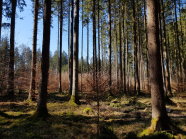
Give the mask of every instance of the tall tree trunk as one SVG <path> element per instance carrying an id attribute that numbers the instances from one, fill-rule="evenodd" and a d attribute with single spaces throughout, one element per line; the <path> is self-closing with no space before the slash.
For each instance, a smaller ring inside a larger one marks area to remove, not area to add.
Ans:
<path id="1" fill-rule="evenodd" d="M 37 41 L 38 25 L 38 14 L 39 6 L 39 2 L 40 1 L 36 0 L 34 2 L 34 23 L 33 34 L 33 38 L 32 53 L 32 66 L 31 77 L 31 81 L 29 93 L 28 100 L 32 100 L 32 101 L 36 99 L 35 97 L 36 83 L 36 67 L 37 51 Z"/>
<path id="2" fill-rule="evenodd" d="M 97 53 L 96 38 L 96 0 L 94 0 L 93 3 L 93 83 L 95 88 L 96 86 L 96 76 L 97 72 L 96 74 L 97 68 Z"/>
<path id="3" fill-rule="evenodd" d="M 121 18 L 122 20 L 121 11 L 121 5 L 120 8 L 119 13 L 120 11 L 119 15 L 120 13 L 119 18 L 120 16 L 119 25 L 119 42 L 120 40 L 119 45 L 119 57 L 120 61 L 119 59 L 120 63 L 120 91 L 124 92 L 123 91 L 123 71 L 122 66 L 123 68 L 122 57 L 122 52 L 123 54 L 122 49 L 122 32 L 121 21 L 122 23 Z"/>
<path id="4" fill-rule="evenodd" d="M 8 84 L 7 88 L 8 96 L 11 98 L 15 97 L 14 96 L 14 56 L 15 40 L 15 20 L 16 10 L 17 0 L 13 0 L 11 3 L 12 10 L 11 13 L 11 21 L 10 36 L 10 45 L 9 60 L 9 64 L 8 79 Z"/>
<path id="5" fill-rule="evenodd" d="M 87 62 L 88 74 L 90 70 L 89 65 L 89 19 L 87 19 Z"/>
<path id="6" fill-rule="evenodd" d="M 158 15 L 159 19 L 159 31 L 160 45 L 161 59 L 162 68 L 163 82 L 163 86 L 165 94 L 167 93 L 166 82 L 166 75 L 165 71 L 164 56 L 164 47 L 163 38 L 162 25 L 162 21 L 161 10 L 161 6 L 159 2 L 160 8 L 159 6 L 159 11 Z"/>
<path id="7" fill-rule="evenodd" d="M 164 97 L 163 80 L 162 73 L 160 48 L 159 31 L 158 11 L 159 7 L 159 2 L 155 0 L 147 0 L 147 8 L 148 12 L 147 19 L 148 42 L 149 62 L 150 79 L 151 85 L 151 95 L 152 115 L 152 119 L 151 126 L 150 128 L 152 132 L 159 130 L 167 130 L 170 128 L 169 123 L 170 125 L 169 119 L 167 115 L 164 101 Z"/>
<path id="8" fill-rule="evenodd" d="M 81 94 L 82 92 L 82 85 L 83 71 L 83 46 L 84 40 L 83 42 L 84 38 L 83 40 L 84 34 L 83 30 L 84 22 L 83 24 L 84 17 L 83 19 L 84 13 L 83 4 L 83 0 L 82 1 L 82 28 L 81 33 L 82 31 L 81 42 Z"/>
<path id="9" fill-rule="evenodd" d="M 126 90 L 129 91 L 129 86 L 128 88 L 129 83 L 129 79 L 127 78 L 129 78 L 128 67 L 129 67 L 128 62 L 128 34 L 127 23 L 127 19 L 126 21 L 127 17 L 127 3 L 126 1 L 124 6 L 123 13 L 123 18 L 124 16 L 123 21 L 123 41 L 124 45 L 123 43 L 124 49 L 124 54 L 123 58 L 124 64 L 123 63 L 124 69 L 124 78 L 123 76 L 124 80 L 124 93 L 126 93 Z"/>
<path id="10" fill-rule="evenodd" d="M 178 56 L 178 64 L 177 62 L 178 70 L 178 91 L 180 91 L 180 87 L 179 87 L 182 80 L 182 68 L 181 63 L 182 65 L 181 51 L 179 37 L 178 26 L 177 13 L 177 9 L 176 0 L 174 0 L 174 7 L 175 21 L 175 34 L 176 44 L 178 52 L 177 54 Z"/>
<path id="11" fill-rule="evenodd" d="M 109 16 L 108 14 L 109 24 L 109 94 L 112 95 L 111 89 L 112 81 L 112 58 L 111 60 L 112 56 L 112 45 L 111 47 L 112 43 L 112 28 L 111 13 L 111 0 L 108 0 L 108 10 Z"/>
<path id="12" fill-rule="evenodd" d="M 74 26 L 74 0 L 71 0 L 71 25 L 70 29 L 71 27 L 70 40 L 69 55 L 69 96 L 71 96 L 72 92 L 72 85 L 73 73 L 73 69 L 72 71 L 73 67 L 73 40 Z"/>
<path id="13" fill-rule="evenodd" d="M 149 78 L 149 63 L 148 48 L 148 39 L 147 28 L 147 24 L 146 9 L 146 2 L 145 1 L 147 0 L 144 0 L 144 24 L 145 36 L 146 44 L 145 42 L 146 52 L 146 65 L 147 63 L 146 67 L 147 79 L 147 90 L 150 91 Z"/>
<path id="14" fill-rule="evenodd" d="M 138 43 L 136 47 L 136 70 L 137 84 L 138 84 L 137 89 L 137 93 L 139 96 L 140 92 L 141 83 L 140 80 L 140 74 L 141 60 L 141 31 L 139 26 L 140 22 L 139 17 L 140 19 L 140 16 L 138 12 L 137 13 L 137 24 L 136 22 L 137 26 L 136 24 L 137 28 L 137 32 L 138 38 L 136 37 L 138 41 Z M 140 10 L 137 8 L 139 7 L 138 2 L 139 4 L 138 0 L 136 2 L 137 4 L 136 11 Z"/>
<path id="15" fill-rule="evenodd" d="M 2 24 L 2 19 L 3 7 L 3 0 L 0 0 L 0 46 L 1 44 L 1 32 L 2 26 L 1 28 Z"/>
<path id="16" fill-rule="evenodd" d="M 118 36 L 117 27 L 116 23 L 117 25 L 116 21 L 114 24 L 116 25 L 114 25 L 115 31 L 115 43 L 114 50 L 114 54 L 115 58 L 114 56 L 115 62 L 115 69 L 116 77 L 115 75 L 116 81 L 116 86 L 118 90 L 119 88 L 119 81 L 118 76 L 119 78 L 118 71 L 118 42 L 117 44 Z"/>
<path id="17" fill-rule="evenodd" d="M 75 4 L 74 7 L 74 26 L 73 41 L 73 47 L 74 45 L 73 54 L 73 76 L 72 91 L 71 99 L 72 103 L 79 103 L 78 92 L 78 71 L 79 73 L 78 68 L 78 57 L 79 41 L 79 0 L 75 0 L 74 3 Z"/>
<path id="18" fill-rule="evenodd" d="M 97 18 L 98 22 L 98 26 L 97 24 L 98 32 L 98 70 L 100 73 L 101 69 L 101 60 L 100 56 L 101 58 L 100 47 L 100 2 L 99 1 L 101 0 L 97 0 L 98 10 L 97 8 L 98 12 L 98 20 Z"/>
<path id="19" fill-rule="evenodd" d="M 61 80 L 62 76 L 61 78 L 62 74 L 62 40 L 63 26 L 63 0 L 61 0 L 60 3 L 60 17 L 59 15 L 60 19 L 60 40 L 59 44 L 60 42 L 59 51 L 59 61 L 58 59 L 59 63 L 59 69 L 58 67 L 59 73 L 59 91 L 61 94 L 62 90 L 62 78 Z"/>
<path id="20" fill-rule="evenodd" d="M 135 85 L 133 86 L 135 86 L 134 90 L 137 95 L 138 93 L 139 95 L 140 91 L 139 81 L 140 83 L 139 79 L 138 64 L 138 60 L 137 53 L 138 55 L 137 40 L 137 35 L 136 28 L 137 30 L 136 24 L 137 26 L 136 21 L 136 11 L 135 0 L 132 0 L 133 10 L 133 30 L 134 34 L 133 38 L 134 36 L 133 42 L 134 40 L 133 44 L 134 42 L 134 79 Z"/>
<path id="21" fill-rule="evenodd" d="M 50 35 L 51 17 L 51 0 L 45 0 L 44 3 L 44 11 L 43 28 L 43 35 L 42 52 L 41 69 L 41 85 L 39 95 L 36 114 L 37 117 L 41 117 L 43 118 L 47 116 L 48 115 L 47 104 L 47 88 L 48 84 L 49 68 L 49 60 L 50 42 Z"/>
<path id="22" fill-rule="evenodd" d="M 163 0 L 161 0 L 162 10 L 162 17 L 163 31 L 163 35 L 165 47 L 166 57 L 166 71 L 168 75 L 167 76 L 167 91 L 166 95 L 168 92 L 168 95 L 172 95 L 171 85 L 170 78 L 170 72 L 169 68 L 170 70 L 169 65 L 169 50 L 168 50 L 170 46 L 168 45 L 167 40 L 166 26 L 165 22 L 164 7 Z"/>

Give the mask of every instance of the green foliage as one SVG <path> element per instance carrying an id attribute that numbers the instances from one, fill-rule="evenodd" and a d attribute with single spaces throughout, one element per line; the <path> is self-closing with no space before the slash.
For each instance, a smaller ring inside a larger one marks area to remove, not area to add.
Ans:
<path id="1" fill-rule="evenodd" d="M 90 114 L 94 113 L 93 109 L 89 107 L 85 107 L 87 108 L 83 109 L 83 113 L 90 115 Z"/>

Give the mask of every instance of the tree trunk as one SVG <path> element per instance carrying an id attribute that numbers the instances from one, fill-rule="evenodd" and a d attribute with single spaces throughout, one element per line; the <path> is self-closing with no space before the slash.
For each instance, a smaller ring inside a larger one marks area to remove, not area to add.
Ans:
<path id="1" fill-rule="evenodd" d="M 124 71 L 123 75 L 124 83 L 123 82 L 124 93 L 126 93 L 127 81 L 127 77 L 128 71 L 127 73 L 128 61 L 127 63 L 128 59 L 128 50 L 127 46 L 128 48 L 127 36 L 128 38 L 127 33 L 127 26 L 126 22 L 127 16 L 127 12 L 126 1 L 125 4 L 123 8 L 123 48 L 124 46 L 123 50 L 124 48 L 123 57 L 123 73 Z"/>
<path id="2" fill-rule="evenodd" d="M 148 40 L 147 29 L 147 25 L 146 10 L 146 2 L 145 1 L 147 0 L 144 0 L 144 24 L 145 36 L 146 44 L 145 42 L 146 52 L 146 61 L 147 65 L 146 66 L 147 80 L 147 91 L 150 91 L 149 78 L 149 63 L 148 48 Z"/>
<path id="3" fill-rule="evenodd" d="M 152 115 L 151 128 L 150 126 L 151 132 L 162 130 L 166 130 L 170 129 L 169 122 L 169 118 L 167 115 L 164 100 L 163 78 L 162 75 L 161 58 L 160 49 L 159 30 L 158 11 L 159 7 L 159 3 L 155 0 L 147 0 L 147 8 L 148 12 L 147 19 L 148 42 L 149 62 L 150 79 L 151 85 L 151 99 L 152 111 Z"/>
<path id="4" fill-rule="evenodd" d="M 1 45 L 1 30 L 2 28 L 1 29 L 2 23 L 2 19 L 3 7 L 3 0 L 0 0 L 0 47 Z"/>
<path id="5" fill-rule="evenodd" d="M 139 92 L 139 87 L 138 80 L 139 82 L 138 78 L 139 80 L 138 75 L 138 61 L 137 52 L 138 54 L 137 49 L 137 35 L 136 28 L 137 30 L 136 23 L 136 11 L 135 0 L 132 0 L 133 12 L 133 33 L 134 33 L 133 35 L 134 39 L 133 37 L 134 51 L 134 83 L 135 83 L 134 87 L 134 91 L 137 95 Z"/>
<path id="6" fill-rule="evenodd" d="M 43 35 L 42 52 L 41 69 L 41 85 L 39 95 L 36 114 L 37 117 L 41 117 L 43 118 L 47 116 L 48 115 L 47 104 L 47 88 L 48 84 L 49 66 L 49 60 L 50 42 L 50 35 L 51 17 L 51 0 L 45 0 L 44 3 L 44 11 L 43 28 Z"/>
<path id="7" fill-rule="evenodd" d="M 11 3 L 12 10 L 11 13 L 11 21 L 10 36 L 10 45 L 9 60 L 9 64 L 8 79 L 8 84 L 7 88 L 8 96 L 11 98 L 15 97 L 14 96 L 14 56 L 15 40 L 15 20 L 16 10 L 17 0 L 13 0 Z"/>
<path id="8" fill-rule="evenodd" d="M 163 25 L 163 32 L 164 32 L 163 34 L 165 47 L 166 52 L 165 50 L 166 54 L 166 71 L 168 75 L 167 76 L 167 93 L 165 94 L 172 95 L 171 85 L 170 81 L 170 77 L 169 62 L 169 50 L 168 50 L 170 46 L 168 45 L 167 41 L 166 26 L 165 22 L 164 7 L 163 0 L 161 0 L 162 10 L 162 19 L 163 23 L 162 21 Z"/>
<path id="9" fill-rule="evenodd" d="M 69 96 L 71 96 L 72 92 L 72 84 L 73 72 L 72 68 L 73 70 L 73 40 L 74 26 L 74 0 L 71 0 L 71 25 L 70 29 L 71 27 L 70 40 L 69 55 Z"/>
<path id="10" fill-rule="evenodd" d="M 88 74 L 90 70 L 89 65 L 89 20 L 88 22 L 89 18 L 87 21 L 87 62 Z"/>
<path id="11" fill-rule="evenodd" d="M 93 85 L 95 90 L 96 84 L 96 78 L 97 64 L 97 53 L 96 38 L 96 0 L 94 0 L 93 3 Z"/>
<path id="12" fill-rule="evenodd" d="M 111 15 L 111 2 L 112 1 L 108 0 L 108 8 L 109 16 L 108 14 L 109 24 L 109 94 L 112 95 L 111 89 L 112 81 L 112 58 L 111 60 L 112 56 L 112 45 L 111 47 L 112 43 L 112 30 L 111 32 L 112 28 Z"/>
<path id="13" fill-rule="evenodd" d="M 178 26 L 177 17 L 177 13 L 176 0 L 174 0 L 174 7 L 175 21 L 175 33 L 176 45 L 178 48 L 177 47 L 178 53 L 177 52 L 178 58 L 178 63 L 177 61 L 178 70 L 178 93 L 180 90 L 180 84 L 182 80 L 182 65 L 181 67 L 182 64 L 181 51 L 179 37 Z"/>
<path id="14" fill-rule="evenodd" d="M 62 68 L 62 40 L 63 26 L 63 0 L 61 0 L 60 3 L 60 40 L 59 44 L 60 42 L 59 51 L 59 70 L 58 68 L 59 72 L 59 93 L 62 93 L 62 81 L 61 77 L 62 73 L 61 74 L 62 70 L 61 72 Z"/>
<path id="15" fill-rule="evenodd" d="M 39 5 L 39 1 L 37 0 L 35 0 L 34 5 L 34 22 L 33 37 L 32 53 L 32 66 L 31 77 L 31 81 L 29 93 L 28 100 L 32 100 L 32 101 L 36 99 L 35 97 L 36 83 L 36 67 L 37 51 L 37 40 L 38 24 L 38 15 Z"/>
<path id="16" fill-rule="evenodd" d="M 73 76 L 72 91 L 71 100 L 69 100 L 73 103 L 79 103 L 78 92 L 78 71 L 79 73 L 78 68 L 78 57 L 79 41 L 79 0 L 75 0 L 74 3 L 75 4 L 74 7 L 74 26 L 73 41 L 74 50 L 73 51 Z"/>
<path id="17" fill-rule="evenodd" d="M 121 20 L 122 19 L 121 12 L 121 7 L 120 5 L 120 11 L 119 9 L 120 13 L 119 17 L 120 15 L 119 26 L 119 42 L 120 40 L 119 45 L 119 55 L 120 69 L 120 91 L 124 92 L 123 91 L 123 71 L 122 66 L 123 68 L 122 57 L 122 35 Z"/>
<path id="18" fill-rule="evenodd" d="M 101 58 L 100 49 L 100 4 L 99 0 L 97 0 L 98 10 L 97 8 L 98 12 L 98 26 L 97 24 L 98 32 L 98 70 L 100 73 L 101 69 L 101 60 L 100 56 Z"/>

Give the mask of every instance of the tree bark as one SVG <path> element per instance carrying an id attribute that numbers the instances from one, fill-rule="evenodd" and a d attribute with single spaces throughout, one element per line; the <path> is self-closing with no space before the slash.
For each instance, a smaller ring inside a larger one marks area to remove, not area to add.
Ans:
<path id="1" fill-rule="evenodd" d="M 2 24 L 2 20 L 3 6 L 3 0 L 0 0 L 0 47 L 1 45 L 1 32 L 2 26 L 1 28 Z"/>
<path id="2" fill-rule="evenodd" d="M 87 21 L 87 62 L 88 74 L 90 70 L 89 65 L 89 18 Z"/>
<path id="3" fill-rule="evenodd" d="M 148 39 L 147 28 L 147 24 L 146 9 L 146 2 L 145 1 L 147 0 L 144 0 L 144 24 L 145 36 L 146 44 L 145 42 L 146 52 L 146 61 L 147 65 L 146 66 L 147 80 L 147 91 L 150 91 L 149 78 L 149 62 L 148 47 Z"/>
<path id="4" fill-rule="evenodd" d="M 47 116 L 48 115 L 47 104 L 47 87 L 48 83 L 49 69 L 49 59 L 50 41 L 50 34 L 51 16 L 51 0 L 45 0 L 44 3 L 44 11 L 43 28 L 43 35 L 42 52 L 41 69 L 41 85 L 39 95 L 37 107 L 37 109 L 36 113 L 37 117 L 41 117 L 43 118 Z"/>
<path id="5" fill-rule="evenodd" d="M 71 25 L 70 29 L 71 27 L 70 40 L 69 55 L 69 96 L 71 96 L 72 92 L 72 85 L 73 73 L 73 69 L 72 71 L 73 67 L 73 40 L 74 26 L 74 0 L 71 0 Z"/>
<path id="6" fill-rule="evenodd" d="M 124 92 L 123 91 L 123 71 L 122 66 L 123 68 L 122 56 L 122 52 L 123 54 L 122 49 L 122 34 L 121 21 L 122 23 L 121 18 L 122 20 L 121 11 L 121 5 L 120 8 L 119 13 L 120 11 L 119 15 L 120 13 L 119 18 L 120 16 L 119 20 L 120 18 L 119 23 L 119 42 L 120 40 L 119 45 L 119 54 L 120 68 L 120 91 Z"/>
<path id="7" fill-rule="evenodd" d="M 9 60 L 9 64 L 8 79 L 8 83 L 7 88 L 8 96 L 11 98 L 15 97 L 14 96 L 14 56 L 15 40 L 15 20 L 16 10 L 17 4 L 17 0 L 13 0 L 11 3 L 12 10 L 11 13 L 11 21 L 10 36 L 10 45 Z"/>
<path id="8" fill-rule="evenodd" d="M 59 44 L 60 42 L 59 51 L 59 70 L 58 68 L 59 72 L 59 93 L 62 93 L 62 78 L 61 80 L 62 76 L 61 78 L 62 74 L 62 70 L 61 72 L 62 68 L 62 40 L 63 26 L 63 0 L 61 0 L 60 3 L 60 17 L 59 15 L 60 19 L 60 40 Z"/>
<path id="9" fill-rule="evenodd" d="M 37 51 L 37 41 L 38 25 L 38 14 L 39 6 L 39 2 L 40 1 L 36 0 L 34 2 L 34 22 L 33 37 L 32 53 L 32 66 L 31 77 L 31 81 L 29 93 L 28 100 L 32 100 L 32 101 L 36 99 L 35 97 L 36 83 L 36 67 Z"/>
<path id="10" fill-rule="evenodd" d="M 94 0 L 93 3 L 93 85 L 95 90 L 96 86 L 96 76 L 97 72 L 96 74 L 97 68 L 97 53 L 96 38 L 96 0 Z"/>
<path id="11" fill-rule="evenodd" d="M 78 57 L 79 41 L 79 0 L 75 0 L 74 3 L 75 4 L 74 7 L 74 26 L 73 41 L 73 47 L 74 45 L 73 54 L 73 77 L 72 90 L 71 101 L 74 103 L 79 103 L 78 92 L 78 71 L 79 73 L 78 68 Z"/>
<path id="12" fill-rule="evenodd" d="M 165 21 L 164 8 L 163 0 L 161 0 L 162 12 L 162 17 L 163 31 L 164 42 L 165 46 L 166 58 L 166 71 L 168 75 L 167 76 L 167 93 L 165 94 L 172 95 L 171 85 L 170 76 L 170 72 L 169 68 L 170 70 L 169 65 L 169 47 L 170 47 L 167 42 L 167 38 L 166 27 Z"/>
<path id="13" fill-rule="evenodd" d="M 108 14 L 109 24 L 109 94 L 112 95 L 111 89 L 112 81 L 112 58 L 111 60 L 112 56 L 112 45 L 111 47 L 112 43 L 112 28 L 111 13 L 111 2 L 112 1 L 108 0 L 108 8 L 109 16 Z"/>
<path id="14" fill-rule="evenodd" d="M 151 95 L 152 115 L 152 119 L 151 126 L 150 128 L 152 132 L 159 130 L 168 130 L 170 129 L 169 124 L 170 124 L 168 115 L 167 115 L 164 101 L 164 97 L 163 80 L 162 74 L 161 59 L 160 49 L 159 30 L 158 11 L 159 7 L 159 3 L 155 0 L 147 0 L 147 8 L 148 12 L 147 17 L 147 24 L 148 38 L 148 42 L 149 62 L 150 79 L 151 87 Z"/>

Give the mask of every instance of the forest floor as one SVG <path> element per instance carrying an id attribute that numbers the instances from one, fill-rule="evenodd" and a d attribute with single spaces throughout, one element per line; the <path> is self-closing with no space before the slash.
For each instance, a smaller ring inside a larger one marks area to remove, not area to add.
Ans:
<path id="1" fill-rule="evenodd" d="M 88 94 L 81 96 L 82 105 L 70 105 L 68 101 L 68 97 L 65 95 L 57 93 L 49 93 L 47 106 L 50 116 L 45 121 L 41 120 L 36 120 L 29 117 L 33 114 L 36 109 L 36 102 L 31 102 L 25 101 L 27 93 L 23 93 L 17 97 L 15 102 L 0 99 L 0 138 L 21 138 L 25 139 L 30 138 L 39 138 L 72 139 L 89 139 L 97 138 L 97 105 L 96 98 L 94 98 L 92 94 Z M 135 134 L 138 134 L 150 125 L 151 113 L 150 95 L 146 95 L 138 97 L 128 97 L 124 96 L 112 97 L 104 97 L 100 98 L 100 114 L 99 127 L 100 131 L 99 138 L 110 139 L 120 139 L 127 138 L 131 139 L 135 138 Z M 186 93 L 182 93 L 172 98 L 171 98 L 177 105 L 168 105 L 167 108 L 168 114 L 176 125 L 184 131 L 182 134 L 178 134 L 177 137 L 180 139 L 186 139 L 186 119 Z M 163 136 L 162 139 L 166 139 Z M 152 137 L 156 138 L 156 136 Z M 157 137 L 159 139 L 161 137 Z"/>

